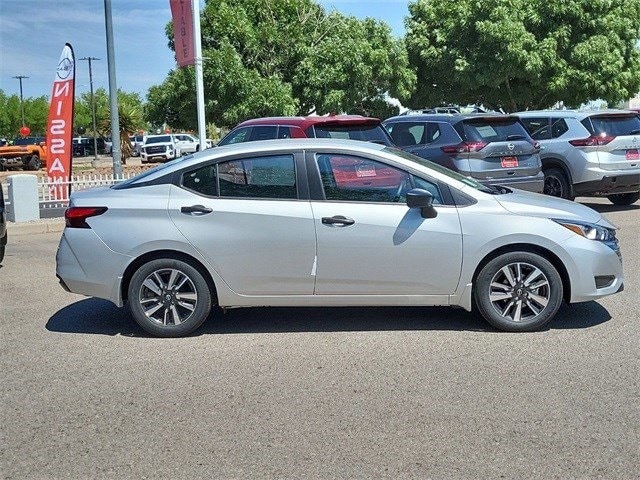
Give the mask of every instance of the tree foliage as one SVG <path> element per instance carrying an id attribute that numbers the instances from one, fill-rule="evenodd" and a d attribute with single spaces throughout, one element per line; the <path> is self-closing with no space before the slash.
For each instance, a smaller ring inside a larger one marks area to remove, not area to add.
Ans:
<path id="1" fill-rule="evenodd" d="M 0 89 L 0 137 L 10 139 L 18 136 L 22 124 L 22 120 L 19 95 L 14 95 L 8 96 Z M 33 135 L 43 135 L 46 129 L 46 124 L 49 107 L 49 103 L 46 96 L 31 98 L 23 98 L 23 102 L 25 118 L 25 123 L 31 130 Z"/>
<path id="2" fill-rule="evenodd" d="M 208 0 L 201 16 L 206 108 L 207 119 L 219 125 L 230 126 L 248 117 L 338 112 L 367 113 L 380 111 L 380 101 L 386 93 L 401 99 L 408 99 L 414 87 L 415 77 L 409 66 L 403 42 L 393 37 L 388 26 L 383 22 L 371 19 L 360 20 L 334 12 L 327 12 L 313 0 Z M 162 85 L 150 88 L 148 98 L 147 119 L 157 124 L 165 122 L 176 128 L 194 128 L 196 124 L 194 75 L 191 67 L 171 71 Z M 172 29 L 170 23 L 167 29 L 169 45 L 173 50 Z"/>
<path id="3" fill-rule="evenodd" d="M 463 104 L 480 102 L 514 111 L 527 108 L 546 108 L 562 100 L 568 105 L 577 106 L 589 100 L 603 99 L 612 104 L 631 97 L 640 89 L 640 0 L 565 0 L 556 2 L 547 0 L 415 0 L 409 4 L 410 15 L 406 21 L 407 33 L 406 42 L 411 64 L 416 67 L 419 87 L 410 101 L 413 107 L 422 107 L 451 102 Z"/>

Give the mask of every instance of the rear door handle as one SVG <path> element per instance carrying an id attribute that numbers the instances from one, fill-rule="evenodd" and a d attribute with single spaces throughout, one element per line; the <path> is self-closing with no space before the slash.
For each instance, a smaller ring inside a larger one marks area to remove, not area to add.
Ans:
<path id="1" fill-rule="evenodd" d="M 191 206 L 184 206 L 180 208 L 181 213 L 186 214 L 204 215 L 212 212 L 213 210 L 212 208 L 206 207 L 202 205 L 193 205 Z"/>
<path id="2" fill-rule="evenodd" d="M 322 224 L 329 225 L 334 225 L 349 226 L 354 224 L 355 220 L 346 217 L 341 215 L 336 215 L 332 217 L 322 217 Z"/>

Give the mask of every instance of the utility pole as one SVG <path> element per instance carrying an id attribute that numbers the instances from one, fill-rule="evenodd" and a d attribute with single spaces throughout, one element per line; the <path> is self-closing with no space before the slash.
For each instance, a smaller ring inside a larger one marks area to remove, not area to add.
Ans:
<path id="1" fill-rule="evenodd" d="M 25 79 L 30 78 L 30 77 L 23 75 L 20 75 L 12 77 L 19 80 L 20 88 L 20 102 L 21 110 L 22 122 L 22 126 L 25 126 L 24 105 L 23 107 L 23 91 L 22 80 Z"/>
<path id="2" fill-rule="evenodd" d="M 93 132 L 94 154 L 94 159 L 92 163 L 94 168 L 97 167 L 98 162 L 97 151 L 97 137 L 96 116 L 94 94 L 92 75 L 92 60 L 101 60 L 96 57 L 83 57 L 79 59 L 88 61 L 89 71 L 90 88 L 91 100 L 92 116 Z"/>
<path id="3" fill-rule="evenodd" d="M 109 82 L 110 107 L 111 127 L 112 151 L 113 173 L 116 178 L 122 178 L 122 161 L 120 139 L 119 122 L 117 89 L 115 67 L 115 61 L 111 0 L 104 0 L 107 53 L 108 74 Z"/>
<path id="4" fill-rule="evenodd" d="M 203 64 L 201 40 L 201 32 L 200 11 L 199 0 L 193 0 L 193 10 L 192 14 L 193 18 L 194 47 L 195 59 L 196 89 L 196 101 L 197 113 L 198 131 L 200 146 L 200 151 L 206 150 L 206 137 L 205 114 L 203 76 Z"/>

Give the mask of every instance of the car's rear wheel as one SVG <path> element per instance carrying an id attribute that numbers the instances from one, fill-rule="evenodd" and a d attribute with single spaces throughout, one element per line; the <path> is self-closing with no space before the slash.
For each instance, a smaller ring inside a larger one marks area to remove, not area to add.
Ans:
<path id="1" fill-rule="evenodd" d="M 613 204 L 617 205 L 626 206 L 630 205 L 634 203 L 640 199 L 640 192 L 633 193 L 617 194 L 606 196 Z"/>
<path id="2" fill-rule="evenodd" d="M 3 260 L 5 255 L 5 245 L 1 245 L 3 246 L 0 246 L 0 264 Z"/>
<path id="3" fill-rule="evenodd" d="M 132 276 L 128 290 L 128 300 L 131 312 L 135 320 L 145 331 L 160 337 L 180 337 L 190 333 L 202 325 L 210 313 L 212 305 L 212 297 L 210 288 L 206 280 L 198 270 L 186 262 L 175 259 L 155 259 L 141 266 Z"/>
<path id="4" fill-rule="evenodd" d="M 559 168 L 552 167 L 544 170 L 544 194 L 570 200 L 574 199 L 571 193 L 571 189 L 569 181 L 564 172 Z"/>
<path id="5" fill-rule="evenodd" d="M 499 330 L 515 332 L 532 331 L 540 328 L 552 320 L 561 304 L 563 296 L 563 284 L 557 269 L 547 260 L 539 255 L 527 252 L 511 252 L 499 256 L 487 263 L 478 274 L 474 287 L 474 298 L 479 311 L 488 322 Z"/>

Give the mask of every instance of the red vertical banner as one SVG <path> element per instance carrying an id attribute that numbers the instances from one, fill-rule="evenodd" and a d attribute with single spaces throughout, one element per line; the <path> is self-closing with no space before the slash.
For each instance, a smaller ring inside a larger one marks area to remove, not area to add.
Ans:
<path id="1" fill-rule="evenodd" d="M 67 43 L 62 51 L 54 80 L 46 132 L 47 154 L 47 172 L 49 181 L 60 184 L 58 187 L 51 187 L 51 193 L 54 199 L 66 199 L 70 185 L 72 162 L 73 117 L 75 76 L 75 60 L 72 47 Z M 69 188 L 65 187 L 65 183 L 69 184 Z"/>
<path id="2" fill-rule="evenodd" d="M 192 0 L 170 0 L 174 34 L 175 52 L 177 64 L 181 67 L 188 65 L 193 65 L 195 62 L 192 5 Z"/>

